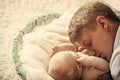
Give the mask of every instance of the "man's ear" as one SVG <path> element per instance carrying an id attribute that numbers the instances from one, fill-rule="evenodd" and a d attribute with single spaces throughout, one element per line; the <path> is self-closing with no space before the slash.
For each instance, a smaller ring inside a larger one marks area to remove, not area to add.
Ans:
<path id="1" fill-rule="evenodd" d="M 96 21 L 97 23 L 103 30 L 108 31 L 109 30 L 108 21 L 104 16 L 97 16 Z"/>

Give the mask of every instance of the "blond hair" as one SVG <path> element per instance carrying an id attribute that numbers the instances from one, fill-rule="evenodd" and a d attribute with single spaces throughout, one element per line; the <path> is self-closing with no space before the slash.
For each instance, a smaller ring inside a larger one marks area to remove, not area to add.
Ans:
<path id="1" fill-rule="evenodd" d="M 69 25 L 68 35 L 69 35 L 70 40 L 74 45 L 75 43 L 75 41 L 81 36 L 84 29 L 88 29 L 95 30 L 95 26 L 93 26 L 93 23 L 95 23 L 95 21 L 97 17 L 97 16 L 101 15 L 104 16 L 104 17 L 112 22 L 118 22 L 118 24 L 120 20 L 119 19 L 114 12 L 109 6 L 104 4 L 101 2 L 93 2 L 95 3 L 90 3 L 86 4 L 79 9 L 77 11 L 73 16 Z"/>

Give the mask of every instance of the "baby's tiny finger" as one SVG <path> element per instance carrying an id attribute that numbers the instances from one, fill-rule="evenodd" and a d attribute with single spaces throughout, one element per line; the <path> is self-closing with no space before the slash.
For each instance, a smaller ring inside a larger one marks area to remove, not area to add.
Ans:
<path id="1" fill-rule="evenodd" d="M 52 53 L 48 56 L 52 57 L 54 55 Z"/>
<path id="2" fill-rule="evenodd" d="M 79 47 L 78 48 L 78 52 L 81 52 L 86 48 L 82 48 L 81 46 Z"/>
<path id="3" fill-rule="evenodd" d="M 80 58 L 79 54 L 77 54 L 77 58 Z"/>
<path id="4" fill-rule="evenodd" d="M 75 60 L 80 63 L 81 59 L 79 58 L 77 59 Z"/>
<path id="5" fill-rule="evenodd" d="M 53 52 L 51 52 L 49 56 L 51 57 L 56 53 Z"/>

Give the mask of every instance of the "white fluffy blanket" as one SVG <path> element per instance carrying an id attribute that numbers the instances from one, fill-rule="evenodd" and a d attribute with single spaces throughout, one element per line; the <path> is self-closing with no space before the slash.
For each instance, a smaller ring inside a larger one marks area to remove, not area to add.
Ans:
<path id="1" fill-rule="evenodd" d="M 58 19 L 53 20 L 51 23 L 44 25 L 35 27 L 32 32 L 27 34 L 24 37 L 23 35 L 22 42 L 22 51 L 21 49 L 19 53 L 20 57 L 20 60 L 22 64 L 22 66 L 27 73 L 27 77 L 30 78 L 32 78 L 32 80 L 55 80 L 53 79 L 49 76 L 47 72 L 48 66 L 50 59 L 49 55 L 52 51 L 52 48 L 56 45 L 60 45 L 58 44 L 69 42 L 69 39 L 67 33 L 69 23 L 72 16 L 72 13 L 65 12 L 67 13 L 64 14 Z"/>

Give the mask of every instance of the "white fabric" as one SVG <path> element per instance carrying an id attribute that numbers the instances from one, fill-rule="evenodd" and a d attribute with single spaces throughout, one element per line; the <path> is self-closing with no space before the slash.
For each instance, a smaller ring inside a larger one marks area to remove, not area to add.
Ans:
<path id="1" fill-rule="evenodd" d="M 52 46 L 53 47 L 56 45 L 61 44 L 59 43 L 69 42 L 69 39 L 67 34 L 68 26 L 69 23 L 71 18 L 72 14 L 68 13 L 66 13 L 58 19 L 55 20 L 51 23 L 46 25 L 38 26 L 34 29 L 33 30 L 31 33 L 25 35 L 22 40 L 22 50 L 19 52 L 20 56 L 20 60 L 22 64 L 22 66 L 29 76 L 27 76 L 32 78 L 32 80 L 55 80 L 50 76 L 49 76 L 47 72 L 48 66 L 50 59 L 49 54 L 50 54 L 52 50 Z"/>
<path id="2" fill-rule="evenodd" d="M 114 51 L 112 55 L 112 57 L 110 61 L 110 68 L 111 74 L 114 80 L 120 80 L 120 26 L 119 26 L 116 36 L 114 46 Z"/>
<path id="3" fill-rule="evenodd" d="M 114 51 L 120 44 L 120 25 L 119 27 L 116 34 L 114 45 Z"/>

